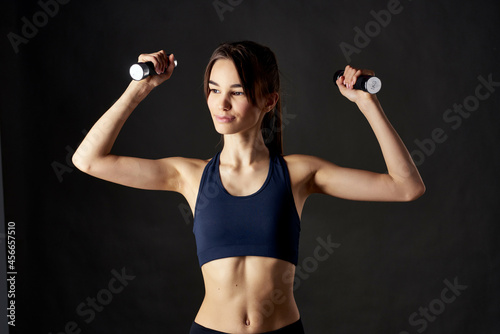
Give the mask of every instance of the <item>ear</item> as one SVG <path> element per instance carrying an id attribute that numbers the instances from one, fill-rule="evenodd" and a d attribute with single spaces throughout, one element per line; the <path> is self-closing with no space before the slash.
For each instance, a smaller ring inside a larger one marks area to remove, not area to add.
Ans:
<path id="1" fill-rule="evenodd" d="M 276 92 L 269 94 L 266 97 L 265 111 L 268 112 L 274 109 L 275 106 L 279 99 L 279 94 Z"/>

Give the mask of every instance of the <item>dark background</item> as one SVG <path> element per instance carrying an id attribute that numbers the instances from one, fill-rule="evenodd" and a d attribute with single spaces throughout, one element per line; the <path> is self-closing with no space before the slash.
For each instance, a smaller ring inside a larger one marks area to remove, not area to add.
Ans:
<path id="1" fill-rule="evenodd" d="M 164 50 L 175 53 L 179 65 L 171 79 L 151 93 L 127 121 L 113 149 L 113 153 L 148 158 L 171 156 L 210 158 L 221 148 L 204 100 L 202 85 L 203 71 L 213 50 L 220 42 L 250 39 L 271 47 L 277 55 L 282 74 L 285 115 L 285 154 L 300 153 L 320 156 L 340 165 L 385 172 L 385 167 L 376 139 L 357 107 L 341 96 L 332 81 L 332 73 L 349 63 L 340 46 L 343 42 L 359 49 L 350 58 L 351 65 L 375 70 L 384 83 L 379 96 L 385 111 L 415 159 L 428 189 L 425 195 L 413 203 L 354 202 L 318 195 L 309 198 L 302 214 L 301 256 L 298 262 L 305 274 L 297 283 L 296 298 L 307 333 L 498 333 L 500 329 L 498 221 L 499 177 L 499 86 L 479 91 L 490 96 L 473 106 L 479 75 L 500 83 L 499 48 L 500 4 L 495 0 L 462 1 L 401 0 L 397 13 L 377 32 L 373 14 L 387 9 L 393 1 L 228 1 L 72 1 L 65 3 L 52 4 L 52 15 L 44 18 L 38 1 L 10 1 L 2 4 L 1 146 L 6 221 L 15 221 L 17 234 L 16 333 L 64 333 L 112 333 L 187 333 L 203 297 L 203 283 L 196 256 L 191 217 L 184 216 L 187 203 L 180 194 L 132 189 L 93 178 L 75 169 L 69 158 L 89 129 L 129 84 L 128 69 L 140 53 Z M 76 308 L 99 294 L 101 298 L 113 297 L 91 321 Z M 317 238 L 328 239 L 341 245 L 324 262 L 313 260 Z M 22 36 L 25 22 L 39 22 L 38 31 L 15 49 L 8 38 L 10 32 Z M 119 293 L 106 292 L 114 273 L 123 271 L 133 277 Z M 466 118 L 446 111 L 465 102 L 472 104 Z M 356 27 L 364 31 L 367 24 L 372 29 L 369 43 L 356 38 Z M 451 303 L 439 300 L 455 296 L 444 281 L 462 286 Z M 431 144 L 432 132 L 438 132 L 437 143 Z M 430 306 L 427 316 L 418 314 Z"/>

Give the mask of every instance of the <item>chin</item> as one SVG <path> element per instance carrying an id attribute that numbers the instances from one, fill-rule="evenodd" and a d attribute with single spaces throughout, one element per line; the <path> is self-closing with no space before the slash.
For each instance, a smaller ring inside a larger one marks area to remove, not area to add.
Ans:
<path id="1" fill-rule="evenodd" d="M 214 122 L 214 127 L 217 132 L 222 135 L 226 135 L 238 133 L 241 129 L 235 124 L 221 124 L 217 122 Z"/>
<path id="2" fill-rule="evenodd" d="M 228 135 L 233 134 L 238 132 L 236 131 L 235 131 L 232 129 L 231 129 L 228 127 L 215 126 L 215 128 L 216 132 L 222 135 Z"/>

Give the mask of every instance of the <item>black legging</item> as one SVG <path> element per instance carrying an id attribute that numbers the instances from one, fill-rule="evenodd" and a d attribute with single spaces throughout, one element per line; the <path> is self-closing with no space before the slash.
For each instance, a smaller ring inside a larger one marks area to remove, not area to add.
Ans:
<path id="1" fill-rule="evenodd" d="M 301 319 L 291 324 L 279 329 L 273 331 L 262 333 L 263 334 L 305 334 L 301 320 Z M 231 333 L 226 333 L 207 328 L 200 325 L 194 322 L 193 321 L 189 334 L 229 334 Z"/>

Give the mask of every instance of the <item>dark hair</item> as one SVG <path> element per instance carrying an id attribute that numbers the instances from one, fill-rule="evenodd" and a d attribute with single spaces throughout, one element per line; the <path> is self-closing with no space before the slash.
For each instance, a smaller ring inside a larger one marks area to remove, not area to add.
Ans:
<path id="1" fill-rule="evenodd" d="M 209 92 L 209 82 L 211 71 L 215 62 L 220 59 L 227 59 L 232 60 L 237 70 L 244 92 L 248 99 L 253 105 L 257 105 L 259 99 L 269 94 L 274 93 L 280 94 L 280 80 L 278 67 L 275 55 L 271 49 L 251 41 L 240 41 L 242 42 L 225 43 L 221 44 L 213 53 L 206 68 L 204 79 L 204 89 L 206 98 L 208 98 Z M 266 113 L 262 121 L 261 132 L 265 143 L 271 153 L 283 155 L 282 138 L 282 120 L 281 99 L 279 98 L 273 110 Z"/>

